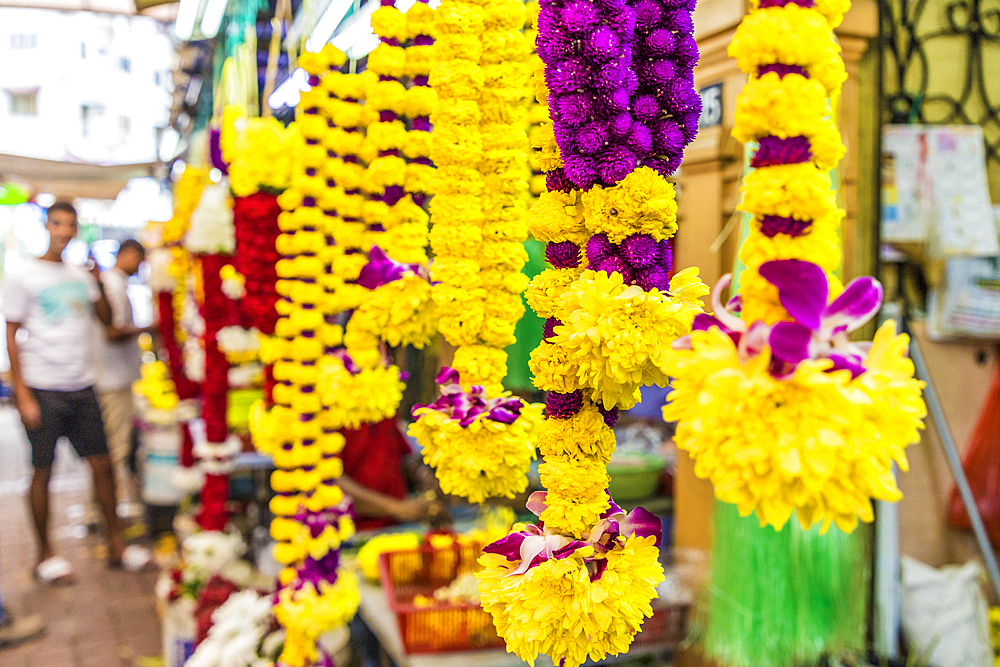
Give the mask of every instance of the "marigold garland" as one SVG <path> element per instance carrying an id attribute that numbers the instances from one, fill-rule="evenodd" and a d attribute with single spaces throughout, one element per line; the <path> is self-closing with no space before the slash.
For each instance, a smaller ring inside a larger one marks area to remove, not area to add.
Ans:
<path id="1" fill-rule="evenodd" d="M 512 409 L 501 420 L 490 412 L 468 421 L 456 416 L 446 394 L 432 404 L 415 408 L 410 433 L 422 443 L 424 460 L 433 467 L 444 489 L 479 503 L 489 496 L 510 496 L 527 487 L 526 474 L 534 457 L 533 433 L 541 410 L 503 392 L 502 381 L 506 374 L 506 353 L 502 350 L 514 342 L 514 328 L 524 312 L 521 296 L 527 281 L 520 272 L 528 257 L 523 245 L 527 235 L 526 216 L 529 177 L 525 100 L 528 93 L 529 49 L 520 30 L 524 22 L 524 5 L 516 0 L 473 1 L 445 0 L 433 15 L 433 46 L 420 47 L 434 56 L 428 61 L 429 81 L 437 95 L 429 153 L 436 166 L 435 196 L 430 205 L 431 222 L 430 245 L 436 257 L 430 268 L 440 333 L 455 347 L 454 376 L 441 386 L 444 392 L 464 392 L 486 405 L 509 400 Z"/>
<path id="2" fill-rule="evenodd" d="M 528 225 L 536 238 L 547 243 L 546 258 L 551 266 L 533 280 L 525 297 L 546 323 L 544 340 L 529 359 L 537 388 L 548 391 L 545 419 L 538 434 L 544 492 L 528 501 L 541 523 L 521 528 L 488 548 L 479 577 L 482 600 L 510 650 L 531 663 L 540 652 L 569 667 L 627 650 L 641 624 L 662 574 L 651 534 L 659 520 L 649 519 L 646 533 L 630 533 L 627 520 L 609 497 L 606 466 L 615 448 L 613 428 L 620 408 L 632 407 L 643 384 L 666 384 L 663 350 L 689 330 L 706 290 L 693 268 L 674 275 L 670 240 L 677 228 L 674 188 L 663 176 L 679 166 L 682 148 L 693 138 L 699 104 L 689 72 L 698 55 L 691 33 L 690 7 L 648 0 L 637 2 L 550 2 L 541 4 L 536 44 L 544 66 L 544 85 L 536 74 L 536 99 L 549 107 L 553 124 L 540 126 L 533 138 L 548 189 L 532 204 Z M 621 528 L 620 537 L 606 541 L 608 521 Z"/>
<path id="3" fill-rule="evenodd" d="M 337 179 L 350 180 L 351 167 L 329 158 L 330 145 L 348 142 L 330 129 L 326 118 L 340 110 L 350 114 L 354 109 L 340 107 L 327 94 L 328 79 L 337 79 L 345 56 L 329 45 L 318 54 L 304 53 L 299 63 L 309 73 L 311 90 L 301 96 L 295 170 L 291 188 L 277 198 L 284 211 L 278 218 L 283 233 L 275 244 L 283 258 L 277 263 L 279 302 L 275 336 L 262 345 L 261 358 L 273 362 L 273 407 L 268 414 L 259 408 L 251 417 L 259 433 L 269 443 L 277 469 L 271 479 L 275 495 L 269 507 L 276 517 L 271 526 L 275 558 L 286 565 L 280 576 L 274 615 L 287 631 L 281 662 L 298 667 L 317 659 L 316 641 L 323 633 L 350 620 L 360 602 L 356 576 L 340 570 L 339 547 L 354 531 L 349 501 L 335 482 L 343 471 L 339 455 L 345 442 L 319 396 L 321 358 L 341 342 L 341 330 L 331 319 L 330 297 L 323 283 L 331 260 L 329 230 L 337 221 L 333 214 L 344 195 Z M 350 90 L 352 81 L 345 81 L 344 90 Z"/>
<path id="4" fill-rule="evenodd" d="M 890 321 L 879 329 L 868 352 L 848 341 L 847 336 L 875 314 L 881 302 L 881 286 L 871 278 L 858 278 L 843 288 L 832 275 L 841 258 L 837 228 L 842 218 L 828 172 L 845 153 L 828 100 L 837 96 L 846 75 L 833 32 L 849 4 L 841 0 L 806 2 L 769 1 L 753 8 L 737 31 L 729 52 L 751 79 L 737 100 L 735 138 L 758 143 L 745 184 L 741 209 L 751 214 L 750 231 L 739 255 L 748 268 L 741 276 L 741 294 L 726 307 L 720 298 L 729 278 L 719 283 L 714 296 L 715 316 L 698 316 L 691 337 L 678 343 L 662 368 L 675 379 L 664 419 L 679 421 L 676 442 L 694 458 L 696 475 L 712 480 L 718 499 L 736 505 L 743 517 L 755 512 L 761 522 L 780 530 L 794 513 L 804 529 L 819 523 L 824 531 L 833 525 L 846 532 L 873 519 L 871 499 L 898 500 L 900 496 L 892 470 L 893 461 L 906 470 L 905 446 L 918 440 L 926 410 L 921 397 L 922 383 L 913 378 L 913 365 L 906 357 L 908 339 Z"/>

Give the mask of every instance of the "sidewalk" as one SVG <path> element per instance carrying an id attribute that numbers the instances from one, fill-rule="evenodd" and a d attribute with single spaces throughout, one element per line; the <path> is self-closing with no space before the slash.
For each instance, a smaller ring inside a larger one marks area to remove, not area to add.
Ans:
<path id="1" fill-rule="evenodd" d="M 84 523 L 84 506 L 90 492 L 90 471 L 66 443 L 60 444 L 52 482 L 50 519 L 57 550 L 73 563 L 78 581 L 73 587 L 51 588 L 36 584 L 31 577 L 35 548 L 25 493 L 31 476 L 26 437 L 15 410 L 3 405 L 0 409 L 0 591 L 4 604 L 16 614 L 41 614 L 48 628 L 44 638 L 16 648 L 0 650 L 0 667 L 156 667 L 161 664 L 160 630 L 153 592 L 155 573 L 132 574 L 105 569 L 103 540 L 88 533 Z"/>

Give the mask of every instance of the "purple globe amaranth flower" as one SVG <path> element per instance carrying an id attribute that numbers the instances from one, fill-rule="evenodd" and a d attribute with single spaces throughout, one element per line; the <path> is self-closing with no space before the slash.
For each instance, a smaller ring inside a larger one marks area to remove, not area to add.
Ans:
<path id="1" fill-rule="evenodd" d="M 579 129 L 574 135 L 570 145 L 574 147 L 580 152 L 584 154 L 594 154 L 599 152 L 608 140 L 608 134 L 604 125 L 598 122 L 593 122 Z"/>
<path id="2" fill-rule="evenodd" d="M 677 38 L 672 30 L 665 28 L 658 28 L 649 32 L 644 40 L 645 54 L 653 58 L 664 58 L 670 56 L 677 45 Z"/>
<path id="3" fill-rule="evenodd" d="M 613 63 L 594 72 L 593 81 L 596 88 L 600 90 L 613 90 L 625 85 L 626 78 L 628 73 L 629 63 L 623 58 L 619 58 Z"/>
<path id="4" fill-rule="evenodd" d="M 606 234 L 600 233 L 594 235 L 588 240 L 586 248 L 586 253 L 589 266 L 592 268 L 599 266 L 605 259 L 613 255 L 617 252 L 616 246 L 611 244 Z"/>
<path id="5" fill-rule="evenodd" d="M 670 155 L 678 154 L 682 151 L 685 144 L 684 138 L 684 134 L 680 126 L 674 120 L 666 119 L 655 123 L 651 128 L 654 144 L 660 153 Z"/>
<path id="6" fill-rule="evenodd" d="M 587 122 L 594 112 L 593 100 L 589 94 L 584 92 L 575 92 L 558 96 L 555 102 L 554 112 L 561 122 L 576 126 L 580 126 Z"/>
<path id="7" fill-rule="evenodd" d="M 664 18 L 665 14 L 664 8 L 659 0 L 637 0 L 631 4 L 635 15 L 635 30 L 641 33 L 647 33 L 661 24 Z"/>
<path id="8" fill-rule="evenodd" d="M 654 266 L 649 268 L 639 271 L 637 275 L 638 283 L 643 290 L 648 291 L 655 289 L 666 292 L 669 288 L 669 271 L 662 266 Z"/>
<path id="9" fill-rule="evenodd" d="M 658 242 L 659 248 L 659 265 L 665 268 L 668 273 L 673 269 L 673 245 L 670 239 L 664 239 Z"/>
<path id="10" fill-rule="evenodd" d="M 546 260 L 553 266 L 557 268 L 574 268 L 579 265 L 581 251 L 580 246 L 571 241 L 563 241 L 561 242 L 549 242 L 546 246 Z"/>
<path id="11" fill-rule="evenodd" d="M 605 62 L 612 59 L 618 55 L 621 50 L 622 41 L 618 34 L 608 26 L 599 26 L 585 37 L 582 43 L 583 47 L 583 55 L 598 61 Z"/>
<path id="12" fill-rule="evenodd" d="M 666 108 L 673 114 L 679 114 L 696 110 L 700 115 L 701 107 L 701 99 L 690 83 L 683 79 L 675 78 L 663 87 L 660 94 Z"/>
<path id="13" fill-rule="evenodd" d="M 693 12 L 696 6 L 697 0 L 663 0 L 664 7 L 680 9 L 689 12 Z"/>
<path id="14" fill-rule="evenodd" d="M 626 146 L 610 146 L 603 154 L 597 166 L 600 177 L 606 184 L 613 185 L 622 180 L 632 172 L 638 166 L 638 159 L 635 153 Z"/>
<path id="15" fill-rule="evenodd" d="M 552 14 L 558 17 L 559 24 L 569 31 L 578 32 L 591 31 L 601 18 L 599 12 L 593 4 L 584 0 L 570 0 Z"/>
<path id="16" fill-rule="evenodd" d="M 603 271 L 609 275 L 613 273 L 619 273 L 624 277 L 629 270 L 628 265 L 622 257 L 617 255 L 609 255 L 602 260 L 596 267 L 596 271 Z"/>
<path id="17" fill-rule="evenodd" d="M 619 409 L 616 407 L 611 408 L 610 410 L 605 408 L 602 403 L 597 403 L 597 407 L 603 418 L 606 425 L 610 428 L 614 427 L 619 417 Z"/>
<path id="18" fill-rule="evenodd" d="M 766 136 L 759 139 L 759 145 L 751 161 L 751 167 L 756 168 L 786 164 L 791 164 L 809 162 L 812 158 L 811 144 L 807 138 L 803 136 L 781 138 L 774 136 Z"/>
<path id="19" fill-rule="evenodd" d="M 809 79 L 809 73 L 803 66 L 797 65 L 791 65 L 780 63 L 773 63 L 759 66 L 757 74 L 760 76 L 773 72 L 778 74 L 780 79 L 789 74 L 798 74 Z"/>
<path id="20" fill-rule="evenodd" d="M 674 50 L 673 57 L 677 62 L 685 67 L 692 67 L 699 61 L 699 52 L 697 44 L 693 35 L 688 34 L 677 40 L 676 46 Z"/>
<path id="21" fill-rule="evenodd" d="M 622 113 L 615 116 L 611 122 L 609 128 L 612 134 L 620 138 L 626 137 L 631 133 L 635 120 L 629 113 Z"/>
<path id="22" fill-rule="evenodd" d="M 677 75 L 678 67 L 674 61 L 669 59 L 662 59 L 648 62 L 642 68 L 644 78 L 659 87 L 667 84 Z"/>
<path id="23" fill-rule="evenodd" d="M 579 389 L 571 393 L 567 393 L 549 392 L 546 397 L 546 413 L 548 417 L 558 419 L 571 417 L 576 414 L 582 409 L 583 401 L 582 393 Z"/>
<path id="24" fill-rule="evenodd" d="M 559 27 L 555 27 L 544 32 L 540 32 L 536 39 L 536 48 L 540 57 L 547 61 L 557 61 L 575 57 L 577 53 L 577 43 L 575 38 L 569 33 Z"/>
<path id="25" fill-rule="evenodd" d="M 572 59 L 567 59 L 545 68 L 545 78 L 550 94 L 561 95 L 577 91 L 585 86 L 586 80 L 586 65 L 580 61 Z"/>
<path id="26" fill-rule="evenodd" d="M 694 33 L 694 26 L 691 11 L 681 8 L 671 8 L 664 6 L 662 24 L 670 28 L 679 34 L 690 35 Z"/>
<path id="27" fill-rule="evenodd" d="M 559 319 L 552 317 L 554 318 L 547 318 L 544 323 L 543 330 L 543 339 L 551 338 L 554 334 L 554 328 L 563 324 Z"/>
<path id="28" fill-rule="evenodd" d="M 550 191 L 555 191 L 568 192 L 574 188 L 574 183 L 570 180 L 562 167 L 560 167 L 552 171 L 546 173 L 546 188 Z"/>
<path id="29" fill-rule="evenodd" d="M 630 91 L 626 87 L 621 87 L 601 96 L 600 99 L 602 107 L 606 114 L 610 115 L 627 112 L 629 108 L 631 99 Z"/>
<path id="30" fill-rule="evenodd" d="M 690 143 L 698 133 L 700 112 L 700 100 L 696 111 L 692 110 L 682 115 L 680 125 L 682 133 L 684 137 L 685 143 Z"/>
<path id="31" fill-rule="evenodd" d="M 567 176 L 576 188 L 585 189 L 589 189 L 598 179 L 596 160 L 588 156 L 582 155 L 563 153 L 564 168 Z"/>
<path id="32" fill-rule="evenodd" d="M 386 187 L 383 197 L 383 199 L 389 206 L 393 206 L 401 200 L 406 194 L 404 186 L 395 185 L 391 185 Z"/>
<path id="33" fill-rule="evenodd" d="M 643 269 L 648 268 L 656 264 L 660 254 L 658 243 L 650 234 L 634 234 L 624 239 L 619 245 L 621 257 L 632 267 L 636 269 Z"/>
<path id="34" fill-rule="evenodd" d="M 626 145 L 638 155 L 648 154 L 652 148 L 653 143 L 652 134 L 648 127 L 636 121 L 626 141 Z"/>
<path id="35" fill-rule="evenodd" d="M 767 237 L 772 238 L 778 234 L 785 234 L 794 237 L 803 235 L 809 231 L 812 225 L 812 220 L 799 220 L 794 218 L 781 216 L 765 215 L 760 218 L 761 232 Z"/>
<path id="36" fill-rule="evenodd" d="M 644 123 L 647 123 L 660 117 L 662 112 L 658 101 L 654 95 L 648 94 L 640 94 L 633 98 L 632 103 L 632 109 L 637 119 Z"/>

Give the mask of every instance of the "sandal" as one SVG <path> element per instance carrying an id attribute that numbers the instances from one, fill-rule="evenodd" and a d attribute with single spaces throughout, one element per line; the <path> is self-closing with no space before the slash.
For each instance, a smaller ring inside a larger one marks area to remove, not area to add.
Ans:
<path id="1" fill-rule="evenodd" d="M 44 585 L 51 586 L 62 586 L 74 584 L 76 580 L 71 563 L 61 556 L 53 556 L 38 564 L 33 571 L 33 578 L 38 582 Z"/>
<path id="2" fill-rule="evenodd" d="M 0 649 L 11 648 L 35 639 L 39 637 L 44 633 L 45 625 L 41 617 L 36 615 L 20 618 L 13 617 L 3 609 L 4 615 L 3 619 L 0 623 Z"/>
<path id="3" fill-rule="evenodd" d="M 119 560 L 108 560 L 108 567 L 111 569 L 119 569 L 133 573 L 141 572 L 147 570 L 153 561 L 152 553 L 149 549 L 136 545 L 129 545 L 125 547 Z"/>

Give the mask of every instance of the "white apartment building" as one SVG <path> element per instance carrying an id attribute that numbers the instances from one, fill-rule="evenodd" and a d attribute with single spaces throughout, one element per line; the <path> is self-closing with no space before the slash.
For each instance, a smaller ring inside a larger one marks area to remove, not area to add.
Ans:
<path id="1" fill-rule="evenodd" d="M 167 124 L 171 99 L 171 68 L 174 51 L 167 25 L 148 17 L 73 11 L 0 7 L 0 175 L 4 172 L 2 153 L 59 161 L 101 164 L 129 164 L 151 162 L 157 158 L 158 131 Z"/>

